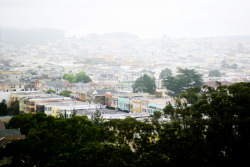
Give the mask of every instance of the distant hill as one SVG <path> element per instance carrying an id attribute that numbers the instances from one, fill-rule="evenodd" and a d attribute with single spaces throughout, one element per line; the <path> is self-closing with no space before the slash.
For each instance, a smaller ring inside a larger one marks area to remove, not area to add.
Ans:
<path id="1" fill-rule="evenodd" d="M 37 45 L 42 44 L 46 44 L 47 42 L 51 42 L 64 38 L 65 32 L 62 30 L 52 29 L 44 28 L 38 29 L 40 28 L 27 29 L 7 28 L 0 28 L 0 42 L 6 43 L 17 47 L 21 47 L 25 45 L 32 44 Z"/>
<path id="2" fill-rule="evenodd" d="M 129 39 L 139 39 L 139 37 L 133 34 L 128 33 L 124 32 L 115 32 L 111 33 L 106 33 L 102 35 L 103 37 L 108 38 L 114 38 Z"/>

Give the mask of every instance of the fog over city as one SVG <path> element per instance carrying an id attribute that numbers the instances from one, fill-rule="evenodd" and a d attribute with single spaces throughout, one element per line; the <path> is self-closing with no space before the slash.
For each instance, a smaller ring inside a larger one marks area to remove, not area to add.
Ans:
<path id="1" fill-rule="evenodd" d="M 250 2 L 247 0 L 207 0 L 203 1 L 197 0 L 134 0 L 70 0 L 72 1 L 64 0 L 1 0 L 0 5 L 0 27 L 27 28 L 46 28 L 63 29 L 70 35 L 85 36 L 91 33 L 95 33 L 99 34 L 115 32 L 124 32 L 131 33 L 143 38 L 150 38 L 161 37 L 165 35 L 169 37 L 207 37 L 239 35 L 250 35 L 250 13 L 249 8 Z"/>
<path id="2" fill-rule="evenodd" d="M 166 86 L 166 75 L 163 75 L 167 69 L 173 76 L 177 76 L 180 72 L 179 68 L 192 69 L 202 76 L 202 83 L 218 81 L 232 83 L 249 81 L 250 70 L 249 66 L 250 52 L 250 12 L 248 8 L 250 4 L 249 0 L 211 0 L 207 1 L 193 0 L 143 0 L 74 0 L 70 1 L 64 0 L 1 0 L 0 5 L 0 41 L 1 79 L 2 83 L 21 82 L 28 78 L 32 82 L 36 82 L 39 78 L 47 77 L 52 80 L 57 79 L 61 82 L 78 83 L 80 79 L 65 79 L 65 74 L 76 75 L 83 72 L 91 79 L 83 82 L 102 85 L 98 87 L 87 86 L 86 91 L 94 89 L 113 89 L 119 92 L 139 92 L 132 89 L 137 79 L 146 74 L 155 80 L 156 88 L 167 97 L 172 93 Z M 75 85 L 71 87 L 67 86 L 55 92 L 59 95 L 64 90 L 69 90 L 74 94 L 80 88 Z M 43 87 L 36 86 L 33 90 L 48 91 L 48 84 L 44 83 Z M 11 89 L 2 88 L 4 92 Z M 49 82 L 46 78 L 44 82 Z"/>
<path id="3" fill-rule="evenodd" d="M 0 166 L 94 166 L 107 166 L 111 167 L 124 166 L 131 167 L 160 166 L 178 167 L 187 166 L 242 166 L 249 161 L 250 145 L 250 24 L 250 0 L 0 0 Z"/>

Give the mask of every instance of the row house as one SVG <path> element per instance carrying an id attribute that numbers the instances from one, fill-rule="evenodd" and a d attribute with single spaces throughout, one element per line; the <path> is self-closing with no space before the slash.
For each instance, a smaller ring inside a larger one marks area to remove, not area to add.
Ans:
<path id="1" fill-rule="evenodd" d="M 113 95 L 111 99 L 111 107 L 117 109 L 118 107 L 118 98 L 120 98 L 116 95 Z"/>
<path id="2" fill-rule="evenodd" d="M 41 96 L 45 94 L 42 92 L 17 92 L 15 93 L 11 93 L 10 96 L 10 103 L 13 103 L 19 101 L 20 103 L 20 99 L 24 97 L 28 97 Z"/>
<path id="3" fill-rule="evenodd" d="M 61 114 L 65 117 L 66 115 L 66 118 L 71 118 L 74 113 L 78 115 L 83 115 L 90 114 L 90 115 L 96 111 L 98 109 L 102 109 L 105 107 L 102 105 L 98 104 L 90 103 L 87 101 L 83 103 L 84 102 L 74 101 L 70 101 L 66 102 L 63 102 L 47 104 L 44 105 L 45 110 L 45 114 L 50 115 L 55 117 L 59 117 Z"/>
<path id="4" fill-rule="evenodd" d="M 106 94 L 115 94 L 118 92 L 114 90 L 103 89 L 101 90 L 89 90 L 88 93 L 88 98 L 91 100 L 98 98 L 103 97 L 105 98 Z"/>
<path id="5" fill-rule="evenodd" d="M 134 81 L 122 81 L 120 82 L 122 86 L 122 88 L 121 89 L 125 91 L 129 91 L 132 92 L 133 90 L 132 85 L 133 87 Z"/>
<path id="6" fill-rule="evenodd" d="M 155 98 L 146 96 L 142 94 L 130 94 L 126 93 L 128 94 L 105 94 L 105 105 L 109 108 L 117 109 L 123 111 L 133 113 L 135 114 L 140 113 L 140 114 L 145 113 L 152 115 L 154 114 L 154 111 L 158 111 L 163 112 L 163 110 L 167 104 L 171 103 L 174 107 L 175 102 L 173 98 Z"/>
<path id="7" fill-rule="evenodd" d="M 9 85 L 3 82 L 0 82 L 0 92 L 7 92 L 8 89 L 9 91 Z"/>
<path id="8" fill-rule="evenodd" d="M 62 91 L 66 90 L 66 89 L 62 80 L 56 79 L 55 80 L 49 81 L 46 82 L 46 90 L 50 90 L 51 89 L 55 91 L 58 96 Z"/>
<path id="9" fill-rule="evenodd" d="M 120 93 L 116 94 L 112 93 L 109 93 L 105 94 L 105 104 L 107 107 L 117 109 L 122 111 L 136 113 L 134 112 L 141 113 L 141 103 L 142 102 L 134 100 L 137 99 L 139 97 L 146 97 L 150 94 L 146 93 Z"/>
<path id="10" fill-rule="evenodd" d="M 113 94 L 105 94 L 105 104 L 107 107 L 111 107 L 112 95 Z"/>
<path id="11" fill-rule="evenodd" d="M 87 101 L 88 100 L 87 93 L 88 92 L 82 91 L 75 91 L 75 93 L 71 93 L 71 97 L 80 101 Z"/>
<path id="12" fill-rule="evenodd" d="M 124 111 L 128 112 L 132 112 L 132 108 L 133 104 L 132 99 L 131 97 L 119 97 L 118 100 L 118 109 Z"/>
<path id="13" fill-rule="evenodd" d="M 147 113 L 146 112 L 148 111 L 149 101 L 151 101 L 147 98 L 145 98 L 141 100 L 141 112 Z"/>
<path id="14" fill-rule="evenodd" d="M 37 79 L 35 82 L 35 86 L 37 90 L 42 91 L 46 91 L 46 82 L 49 80 L 47 79 Z"/>
<path id="15" fill-rule="evenodd" d="M 170 103 L 174 108 L 175 106 L 175 101 L 174 99 L 169 97 L 170 98 L 159 98 L 151 99 L 149 102 L 147 112 L 148 113 L 152 115 L 154 114 L 154 111 L 159 111 L 163 113 L 163 110 L 166 106 L 167 105 Z"/>
<path id="16" fill-rule="evenodd" d="M 3 92 L 18 92 L 25 91 L 25 84 L 23 83 L 17 82 L 13 82 L 11 83 L 0 83 L 0 91 Z"/>
<path id="17" fill-rule="evenodd" d="M 36 113 L 37 108 L 36 106 L 40 104 L 42 102 L 53 102 L 68 101 L 72 99 L 70 98 L 57 96 L 53 96 L 46 94 L 39 96 L 28 97 L 24 97 L 20 99 L 19 105 L 19 109 L 21 113 Z"/>
<path id="18" fill-rule="evenodd" d="M 7 82 L 11 81 L 14 82 L 19 82 L 19 80 L 20 80 L 22 76 L 19 74 L 6 74 L 8 75 L 3 75 L 1 76 L 1 80 Z"/>
<path id="19" fill-rule="evenodd" d="M 18 82 L 21 78 L 23 74 L 23 72 L 21 71 L 2 71 L 0 74 L 0 79 L 6 82 L 7 81 L 11 81 Z"/>
<path id="20" fill-rule="evenodd" d="M 24 90 L 27 91 L 37 91 L 36 87 L 35 86 L 35 82 L 27 82 L 29 83 L 25 83 Z"/>
<path id="21" fill-rule="evenodd" d="M 142 103 L 140 99 L 134 99 L 133 102 L 132 113 L 141 113 L 141 109 L 142 107 L 141 103 Z"/>
<path id="22" fill-rule="evenodd" d="M 5 92 L 16 92 L 31 91 L 36 91 L 37 89 L 35 88 L 35 84 L 31 82 L 27 83 L 19 82 L 12 82 L 10 83 L 0 83 L 0 91 Z"/>

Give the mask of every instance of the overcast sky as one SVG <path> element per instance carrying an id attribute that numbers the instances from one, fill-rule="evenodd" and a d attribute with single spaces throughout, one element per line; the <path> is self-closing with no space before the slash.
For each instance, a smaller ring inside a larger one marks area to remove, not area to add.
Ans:
<path id="1" fill-rule="evenodd" d="M 56 28 L 66 30 L 71 34 L 82 35 L 86 35 L 90 33 L 97 33 L 99 34 L 113 32 L 125 32 L 132 33 L 144 38 L 151 37 L 160 37 L 164 35 L 171 37 L 204 37 L 234 35 L 250 35 L 250 0 L 66 0 L 0 0 L 0 27 L 35 28 L 33 27 L 46 28 Z"/>

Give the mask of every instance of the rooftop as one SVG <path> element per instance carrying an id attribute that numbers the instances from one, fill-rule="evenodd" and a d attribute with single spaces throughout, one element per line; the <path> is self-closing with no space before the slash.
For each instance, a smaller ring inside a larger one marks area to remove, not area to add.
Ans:
<path id="1" fill-rule="evenodd" d="M 11 136 L 21 135 L 20 129 L 7 129 L 3 130 L 0 130 L 0 137 Z"/>

